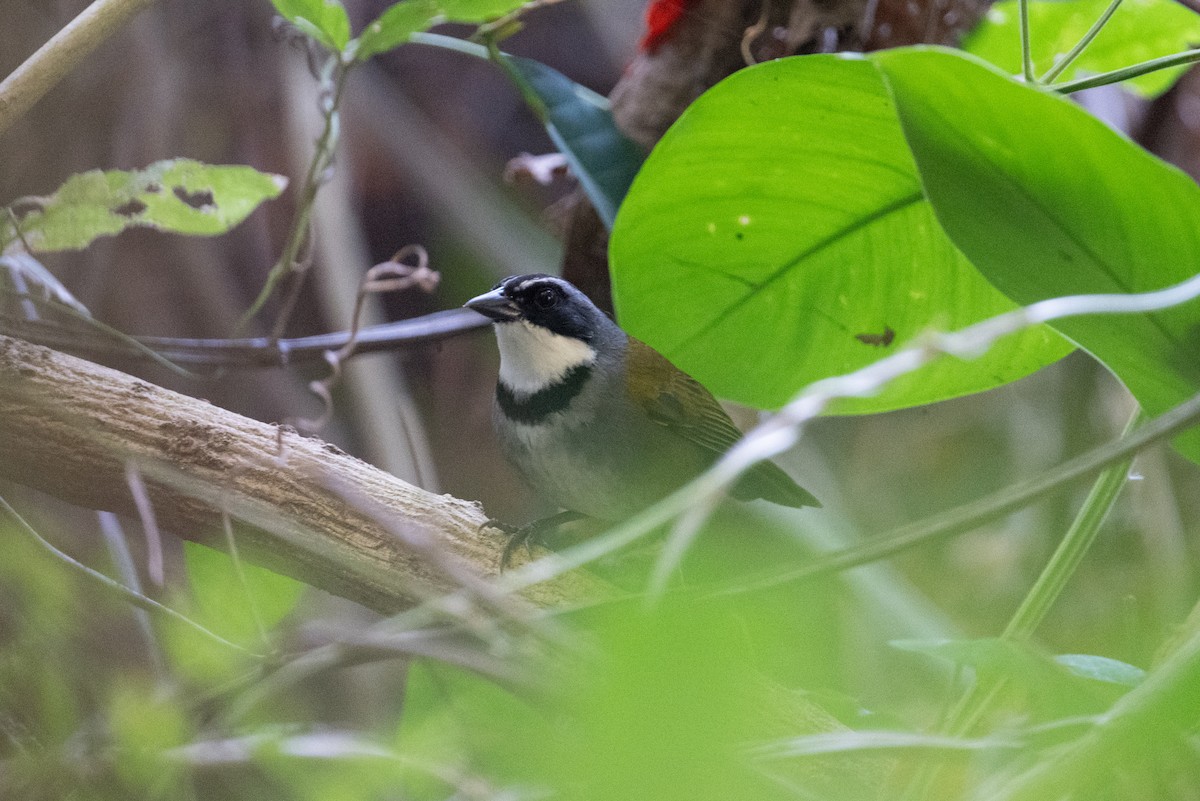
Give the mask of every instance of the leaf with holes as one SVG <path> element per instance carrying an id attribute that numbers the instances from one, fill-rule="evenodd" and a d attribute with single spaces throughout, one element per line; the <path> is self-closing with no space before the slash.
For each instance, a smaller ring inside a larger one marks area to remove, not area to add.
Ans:
<path id="1" fill-rule="evenodd" d="M 734 74 L 698 99 L 667 133 L 645 163 L 618 214 L 610 246 L 615 298 L 622 325 L 666 354 L 720 396 L 766 408 L 777 407 L 810 382 L 862 368 L 930 329 L 955 330 L 1015 307 L 979 274 L 940 229 L 924 194 L 887 90 L 874 65 L 861 59 L 820 55 L 772 61 Z M 964 363 L 946 359 L 891 384 L 881 396 L 842 403 L 837 412 L 871 412 L 921 404 L 988 389 L 1023 376 L 1063 356 L 1070 347 L 1044 326 L 1003 340 L 980 358 Z"/>
<path id="2" fill-rule="evenodd" d="M 263 201 L 277 197 L 287 185 L 286 177 L 259 172 L 247 166 L 208 165 L 190 160 L 181 159 L 158 162 L 140 171 L 91 171 L 72 176 L 52 196 L 21 198 L 8 206 L 9 214 L 0 219 L 0 252 L 14 244 L 39 252 L 83 249 L 98 237 L 114 235 L 129 228 L 144 227 L 190 235 L 214 235 L 224 233 L 244 220 Z M 17 221 L 17 231 L 13 231 L 12 219 Z"/>

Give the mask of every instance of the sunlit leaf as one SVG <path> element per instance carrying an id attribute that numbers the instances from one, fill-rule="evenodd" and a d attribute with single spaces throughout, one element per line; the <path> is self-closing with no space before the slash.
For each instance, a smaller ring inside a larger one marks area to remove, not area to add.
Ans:
<path id="1" fill-rule="evenodd" d="M 99 237 L 114 235 L 129 228 L 144 227 L 190 235 L 214 235 L 224 233 L 244 220 L 263 201 L 277 197 L 286 185 L 285 177 L 263 173 L 246 166 L 215 166 L 184 159 L 158 162 L 140 171 L 91 171 L 72 176 L 51 196 L 22 198 L 8 206 L 19 223 L 21 246 L 39 252 L 82 249 Z M 0 249 L 11 245 L 18 239 L 4 216 L 0 218 Z"/>
<path id="2" fill-rule="evenodd" d="M 408 41 L 413 34 L 426 30 L 434 25 L 447 22 L 482 23 L 514 11 L 526 4 L 529 0 L 403 0 L 389 7 L 367 26 L 359 38 L 357 57 L 362 60 L 391 49 Z"/>
<path id="3" fill-rule="evenodd" d="M 1125 0 L 1090 45 L 1057 80 L 1066 80 L 1106 72 L 1182 51 L 1200 45 L 1200 16 L 1175 0 Z M 1109 5 L 1109 0 L 1033 0 L 1029 5 L 1032 56 L 1037 74 L 1041 75 L 1071 50 Z M 1021 72 L 1021 51 L 1016 0 L 1004 0 L 992 6 L 984 20 L 965 40 L 963 48 L 1014 74 Z M 1128 81 L 1126 85 L 1145 95 L 1155 96 L 1170 87 L 1187 67 L 1178 67 L 1159 71 Z"/>
<path id="4" fill-rule="evenodd" d="M 864 367 L 931 328 L 954 330 L 1013 308 L 1013 304 L 981 277 L 942 232 L 926 199 L 884 83 L 870 62 L 834 56 L 806 56 L 767 63 L 733 74 L 695 102 L 655 147 L 621 207 L 610 244 L 615 300 L 620 322 L 722 396 L 761 407 L 777 407 L 810 382 Z M 984 390 L 1018 378 L 1062 357 L 1070 347 L 1042 327 L 1002 341 L 981 358 L 967 362 L 945 360 L 890 386 L 881 396 L 844 404 L 838 411 L 876 411 L 920 404 Z"/>
<path id="5" fill-rule="evenodd" d="M 325 47 L 334 52 L 339 52 L 345 48 L 350 39 L 350 25 L 348 15 L 340 0 L 272 0 L 273 5 L 281 15 L 309 36 L 322 43 Z"/>
<path id="6" fill-rule="evenodd" d="M 913 49 L 883 52 L 872 56 L 886 74 L 927 192 L 947 233 L 996 287 L 1020 304 L 1073 294 L 1142 292 L 1164 288 L 1189 278 L 1200 269 L 1200 189 L 1190 177 L 1154 157 L 1061 96 L 1023 85 L 954 50 Z M 1200 303 L 1194 302 L 1159 312 L 1118 316 L 1100 315 L 1062 320 L 1054 326 L 1113 370 L 1150 414 L 1157 415 L 1193 396 L 1200 387 L 1200 361 L 1196 357 L 1200 331 Z M 1176 447 L 1194 461 L 1200 461 L 1200 431 L 1194 430 L 1176 440 Z"/>

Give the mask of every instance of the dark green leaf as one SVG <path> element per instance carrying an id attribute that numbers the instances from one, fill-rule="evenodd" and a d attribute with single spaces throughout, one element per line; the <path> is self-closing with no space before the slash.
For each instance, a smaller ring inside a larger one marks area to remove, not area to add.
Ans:
<path id="1" fill-rule="evenodd" d="M 1022 85 L 963 55 L 939 48 L 889 51 L 873 56 L 887 77 L 927 192 L 946 231 L 996 287 L 1020 304 L 1073 294 L 1139 292 L 1163 288 L 1191 277 L 1200 266 L 1200 189 L 1188 176 L 1153 157 L 1062 97 Z M 1155 313 L 1066 319 L 1055 326 L 1100 360 L 1120 378 L 1150 414 L 1158 414 L 1193 396 L 1200 387 L 1200 302 Z M 1175 441 L 1178 448 L 1194 461 L 1200 461 L 1200 431 L 1194 430 Z"/>
<path id="2" fill-rule="evenodd" d="M 643 161 L 644 155 L 639 147 L 621 133 L 616 127 L 606 98 L 572 81 L 557 71 L 531 59 L 502 55 L 506 65 L 512 70 L 511 77 L 523 85 L 541 115 L 551 138 L 569 162 L 572 172 L 578 179 L 603 220 L 611 226 L 619 206 Z M 485 47 L 451 37 L 424 34 L 414 38 L 414 42 L 452 49 L 482 58 L 490 57 Z"/>
<path id="3" fill-rule="evenodd" d="M 942 232 L 926 199 L 883 81 L 870 62 L 835 56 L 806 56 L 767 63 L 739 72 L 714 87 L 689 108 L 650 155 L 620 211 L 610 244 L 615 297 L 621 322 L 637 336 L 654 345 L 721 396 L 763 407 L 777 407 L 808 383 L 863 367 L 931 328 L 957 329 L 1012 308 L 1013 304 L 984 280 Z M 1027 374 L 1067 353 L 1070 347 L 1042 327 L 1004 340 L 981 358 L 968 362 L 942 361 L 891 385 L 881 396 L 844 404 L 839 411 L 876 411 L 926 403 L 991 388 Z"/>
<path id="4" fill-rule="evenodd" d="M 570 164 L 572 173 L 579 181 L 606 226 L 612 227 L 619 207 L 644 160 L 644 152 L 616 128 L 607 99 L 569 79 L 557 71 L 531 59 L 507 57 L 511 63 L 545 106 L 545 125 L 551 138 Z"/>

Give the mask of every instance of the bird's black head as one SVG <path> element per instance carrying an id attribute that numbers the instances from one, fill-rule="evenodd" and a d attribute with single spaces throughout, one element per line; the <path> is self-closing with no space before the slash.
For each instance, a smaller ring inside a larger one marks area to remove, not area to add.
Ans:
<path id="1" fill-rule="evenodd" d="M 615 324 L 578 289 L 563 279 L 543 274 L 529 274 L 505 278 L 490 291 L 467 302 L 466 306 L 490 318 L 497 323 L 524 321 L 556 334 L 588 342 L 616 327 Z"/>

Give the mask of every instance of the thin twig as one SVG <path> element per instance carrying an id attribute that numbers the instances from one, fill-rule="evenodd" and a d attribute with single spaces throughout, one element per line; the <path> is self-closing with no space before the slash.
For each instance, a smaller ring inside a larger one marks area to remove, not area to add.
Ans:
<path id="1" fill-rule="evenodd" d="M 254 368 L 287 366 L 323 360 L 326 352 L 344 347 L 350 339 L 349 331 L 278 340 L 262 337 L 234 339 L 210 338 L 131 337 L 95 321 L 83 320 L 96 331 L 83 331 L 44 321 L 31 322 L 0 313 L 0 333 L 69 353 L 155 362 L 184 377 L 200 379 L 206 376 L 179 368 L 178 364 L 215 368 Z M 434 343 L 487 327 L 491 322 L 475 312 L 465 309 L 453 309 L 404 320 L 363 327 L 356 336 L 353 355 L 395 350 Z M 65 312 L 61 304 L 45 300 L 35 294 L 15 295 Z"/>

